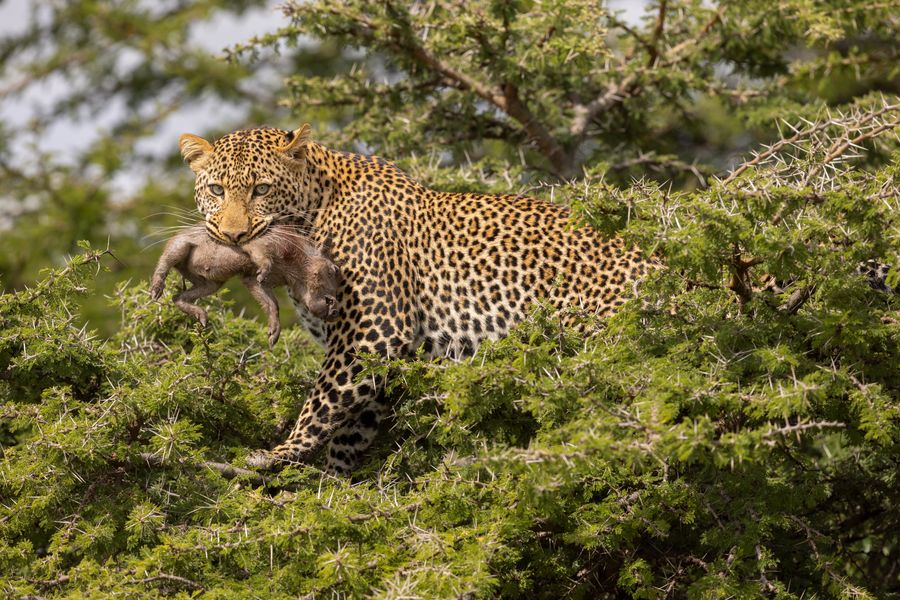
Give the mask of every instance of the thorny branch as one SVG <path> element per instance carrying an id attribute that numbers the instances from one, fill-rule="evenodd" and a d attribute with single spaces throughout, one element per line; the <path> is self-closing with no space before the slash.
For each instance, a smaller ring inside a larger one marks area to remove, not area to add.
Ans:
<path id="1" fill-rule="evenodd" d="M 748 169 L 764 163 L 785 149 L 794 146 L 802 140 L 813 140 L 817 134 L 836 127 L 848 131 L 862 131 L 852 139 L 839 140 L 831 147 L 820 164 L 824 165 L 832 162 L 844 153 L 849 148 L 863 141 L 884 132 L 900 126 L 900 119 L 888 122 L 879 122 L 873 127 L 863 132 L 863 128 L 883 115 L 900 110 L 900 103 L 896 104 L 886 104 L 879 110 L 863 114 L 853 113 L 848 116 L 840 115 L 835 118 L 830 118 L 820 123 L 812 124 L 807 128 L 801 130 L 794 128 L 794 135 L 780 140 L 733 170 L 726 178 L 722 180 L 722 185 L 727 185 L 735 180 Z"/>
<path id="2" fill-rule="evenodd" d="M 782 311 L 789 315 L 795 314 L 815 292 L 816 286 L 814 285 L 807 285 L 798 289 L 791 295 L 787 301 L 781 308 Z"/>
<path id="3" fill-rule="evenodd" d="M 253 471 L 225 463 L 210 461 L 203 461 L 198 463 L 188 462 L 181 462 L 175 463 L 179 466 L 194 469 L 207 469 L 219 472 L 225 479 L 245 478 L 251 485 L 273 489 L 279 489 L 296 491 L 297 487 L 290 484 L 277 485 L 271 480 Z M 164 467 L 172 464 L 156 454 L 148 453 L 141 453 L 137 456 L 143 464 L 155 467 Z"/>
<path id="4" fill-rule="evenodd" d="M 204 587 L 196 582 L 180 576 L 161 573 L 156 575 L 139 579 L 133 579 L 125 580 L 123 583 L 130 585 L 141 585 L 161 581 L 166 581 L 176 583 L 196 591 L 205 591 Z"/>
<path id="5" fill-rule="evenodd" d="M 701 188 L 707 188 L 707 175 L 695 164 L 689 163 L 673 158 L 658 156 L 651 152 L 649 153 L 642 153 L 635 157 L 613 164 L 608 168 L 612 171 L 621 171 L 641 166 L 657 172 L 678 172 L 692 175 L 698 182 Z"/>
<path id="6" fill-rule="evenodd" d="M 822 198 L 820 194 L 825 186 L 833 184 L 834 177 L 826 172 L 826 168 L 840 159 L 852 148 L 858 148 L 861 143 L 900 127 L 900 118 L 889 119 L 884 116 L 900 111 L 900 104 L 884 102 L 879 109 L 867 111 L 857 109 L 848 114 L 829 115 L 822 122 L 807 122 L 807 128 L 787 125 L 795 133 L 776 142 L 736 168 L 720 182 L 723 186 L 733 185 L 741 175 L 750 169 L 774 164 L 766 173 L 769 182 L 775 179 L 781 182 L 804 186 L 812 185 L 814 189 L 805 198 L 810 203 Z M 735 246 L 729 266 L 732 275 L 729 287 L 737 295 L 742 311 L 753 294 L 750 268 L 762 261 L 746 263 Z M 780 308 L 786 315 L 794 314 L 810 299 L 817 286 L 813 283 L 796 290 Z M 766 194 L 765 187 L 758 184 L 755 178 L 740 181 L 741 188 L 759 194 Z M 784 219 L 790 204 L 782 204 L 771 219 L 771 225 L 778 226 Z"/>
<path id="7" fill-rule="evenodd" d="M 159 574 L 138 579 L 128 579 L 121 582 L 128 585 L 139 585 L 161 581 L 173 582 L 197 591 L 205 591 L 204 587 L 196 582 L 181 576 L 164 573 L 157 573 Z M 46 589 L 63 586 L 71 582 L 72 578 L 70 575 L 61 575 L 56 578 L 51 580 L 29 580 L 29 583 L 39 586 Z"/>

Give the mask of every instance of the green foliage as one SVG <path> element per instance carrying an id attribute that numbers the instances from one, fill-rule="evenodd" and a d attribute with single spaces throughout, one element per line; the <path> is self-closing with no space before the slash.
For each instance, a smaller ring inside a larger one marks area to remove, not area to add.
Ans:
<path id="1" fill-rule="evenodd" d="M 562 0 L 399 3 L 356 0 L 322 0 L 313 2 L 288 1 L 282 9 L 291 23 L 277 32 L 235 47 L 234 55 L 258 54 L 267 46 L 281 47 L 302 35 L 312 35 L 366 50 L 353 69 L 331 74 L 301 72 L 287 79 L 289 105 L 302 115 L 307 106 L 353 107 L 353 115 L 328 140 L 343 146 L 364 144 L 393 157 L 416 153 L 433 154 L 457 164 L 483 158 L 501 158 L 541 172 L 572 178 L 599 161 L 606 161 L 618 183 L 648 171 L 689 186 L 703 185 L 707 175 L 726 167 L 734 151 L 745 148 L 751 137 L 771 138 L 773 124 L 787 112 L 811 115 L 830 102 L 847 102 L 872 90 L 896 90 L 897 30 L 893 3 L 781 1 L 776 14 L 767 2 L 668 0 L 645 3 L 648 13 L 639 27 L 591 0 Z"/>
<path id="2" fill-rule="evenodd" d="M 118 321 L 103 300 L 123 279 L 144 279 L 156 256 L 152 246 L 176 226 L 197 220 L 191 206 L 190 175 L 175 151 L 179 128 L 213 137 L 233 129 L 263 123 L 289 128 L 311 121 L 316 139 L 336 148 L 379 154 L 398 161 L 423 183 L 447 190 L 529 191 L 542 180 L 604 172 L 607 182 L 619 188 L 645 177 L 681 188 L 703 188 L 711 175 L 731 167 L 742 153 L 776 139 L 781 119 L 817 118 L 825 106 L 844 106 L 872 92 L 897 93 L 897 36 L 894 2 L 784 0 L 774 12 L 762 1 L 647 0 L 641 22 L 628 21 L 600 2 L 569 0 L 396 3 L 343 0 L 285 3 L 280 17 L 262 0 L 162 0 L 150 3 L 133 0 L 67 0 L 33 5 L 31 17 L 0 41 L 0 103 L 15 109 L 42 100 L 28 119 L 7 118 L 0 130 L 0 287 L 14 291 L 36 281 L 41 268 L 63 265 L 79 239 L 113 248 L 120 260 L 97 284 L 98 293 L 81 299 L 82 318 L 104 336 L 113 335 Z M 243 41 L 222 35 L 234 23 L 271 17 L 270 33 Z M 74 124 L 92 131 L 74 145 L 64 143 L 62 133 Z M 238 291 L 236 298 L 254 315 L 257 307 Z M 194 115 L 216 115 L 213 125 Z"/>
<path id="3" fill-rule="evenodd" d="M 1 226 L 0 385 L 0 591 L 6 597 L 202 596 L 207 597 L 386 597 L 884 598 L 899 597 L 900 307 L 898 296 L 873 290 L 856 268 L 869 258 L 900 265 L 898 113 L 897 88 L 897 23 L 891 2 L 811 1 L 755 2 L 651 1 L 642 24 L 629 23 L 590 2 L 289 2 L 269 35 L 229 48 L 227 63 L 191 42 L 196 22 L 243 14 L 258 2 L 103 2 L 57 2 L 1 46 L 5 99 L 54 76 L 66 77 L 72 91 L 35 123 L 5 126 L 0 136 Z M 175 158 L 145 156 L 138 143 L 177 109 L 212 97 L 241 124 L 317 122 L 316 136 L 334 147 L 379 152 L 438 189 L 528 193 L 572 206 L 577 220 L 627 239 L 659 257 L 662 265 L 615 317 L 570 330 L 542 306 L 509 336 L 462 362 L 369 359 L 367 376 L 389 374 L 396 415 L 361 469 L 348 481 L 295 465 L 267 478 L 239 467 L 251 450 L 284 439 L 317 372 L 321 351 L 294 327 L 271 352 L 263 328 L 220 297 L 210 299 L 210 326 L 203 330 L 168 303 L 150 302 L 143 283 L 157 252 L 140 237 L 193 221 L 187 172 Z M 82 153 L 64 158 L 38 149 L 22 161 L 21 141 L 36 144 L 58 118 L 101 111 L 119 97 L 133 109 Z M 125 172 L 135 192 L 121 192 L 109 182 Z M 750 147 L 757 156 L 719 178 Z M 579 179 L 543 184 L 549 173 Z"/>
<path id="4" fill-rule="evenodd" d="M 210 329 L 201 330 L 169 305 L 147 301 L 145 286 L 121 286 L 113 299 L 123 318 L 119 334 L 102 341 L 76 325 L 67 305 L 109 258 L 89 249 L 30 289 L 0 297 L 4 453 L 0 481 L 0 556 L 7 594 L 110 594 L 151 588 L 166 593 L 229 595 L 244 589 L 275 598 L 311 594 L 441 597 L 628 595 L 634 597 L 883 597 L 899 592 L 892 566 L 898 562 L 897 463 L 900 435 L 900 326 L 896 296 L 873 292 L 854 265 L 875 250 L 897 258 L 897 169 L 824 171 L 817 140 L 805 136 L 791 161 L 761 160 L 732 181 L 694 192 L 676 192 L 648 183 L 617 192 L 599 178 L 555 189 L 584 219 L 624 224 L 624 235 L 655 247 L 667 260 L 619 314 L 604 322 L 585 322 L 582 335 L 560 327 L 558 317 L 541 307 L 506 339 L 485 346 L 467 362 L 370 359 L 368 375 L 390 374 L 397 411 L 393 425 L 352 482 L 294 466 L 268 480 L 220 462 L 240 463 L 249 450 L 282 436 L 315 372 L 319 353 L 294 329 L 274 353 L 264 351 L 263 329 L 214 300 Z M 738 289 L 728 281 L 766 270 L 780 277 L 784 290 Z M 837 118 L 829 139 L 851 134 L 868 111 Z M 811 290 L 799 304 L 790 299 L 804 286 Z M 802 175 L 808 186 L 788 185 Z"/>

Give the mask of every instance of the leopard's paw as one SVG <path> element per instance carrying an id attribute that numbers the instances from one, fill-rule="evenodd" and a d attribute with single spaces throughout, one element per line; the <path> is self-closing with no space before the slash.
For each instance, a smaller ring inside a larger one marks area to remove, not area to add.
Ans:
<path id="1" fill-rule="evenodd" d="M 257 470 L 266 471 L 273 470 L 278 462 L 271 452 L 264 450 L 256 450 L 247 457 L 246 462 L 249 467 Z"/>

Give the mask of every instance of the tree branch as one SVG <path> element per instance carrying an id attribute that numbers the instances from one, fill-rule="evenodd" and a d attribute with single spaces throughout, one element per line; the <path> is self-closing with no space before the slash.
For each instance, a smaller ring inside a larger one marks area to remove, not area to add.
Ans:
<path id="1" fill-rule="evenodd" d="M 420 64 L 454 82 L 462 89 L 471 91 L 520 123 L 527 134 L 535 143 L 540 151 L 552 165 L 557 174 L 564 177 L 570 175 L 573 167 L 571 158 L 543 124 L 539 121 L 520 98 L 517 87 L 508 83 L 504 84 L 502 90 L 498 91 L 470 76 L 448 65 L 433 55 L 424 47 L 409 37 L 397 47 L 405 50 Z"/>
<path id="2" fill-rule="evenodd" d="M 573 157 L 565 151 L 549 131 L 533 114 L 519 97 L 518 88 L 508 83 L 503 85 L 506 110 L 508 114 L 522 125 L 527 134 L 535 143 L 543 155 L 548 159 L 557 175 L 564 177 L 571 177 L 574 173 Z"/>
<path id="3" fill-rule="evenodd" d="M 649 166 L 652 170 L 659 171 L 667 170 L 692 174 L 698 181 L 701 188 L 706 188 L 707 184 L 706 177 L 697 165 L 687 163 L 678 159 L 661 157 L 651 152 L 649 153 L 641 153 L 636 157 L 624 160 L 610 166 L 609 170 L 614 171 L 620 171 L 639 166 Z"/>
<path id="4" fill-rule="evenodd" d="M 174 463 L 179 466 L 197 469 L 208 469 L 218 472 L 226 479 L 245 478 L 253 485 L 270 489 L 296 491 L 298 487 L 290 484 L 278 485 L 274 483 L 268 478 L 256 472 L 225 463 L 210 461 L 203 461 L 198 463 L 184 462 Z M 172 465 L 161 457 L 151 453 L 140 453 L 138 456 L 143 464 L 155 467 L 163 467 Z"/>
<path id="5" fill-rule="evenodd" d="M 642 88 L 637 84 L 638 78 L 646 72 L 646 68 L 641 68 L 629 74 L 618 83 L 610 84 L 602 94 L 586 105 L 576 105 L 573 120 L 569 130 L 571 134 L 577 136 L 583 136 L 589 124 L 602 112 L 636 94 Z M 682 54 L 688 48 L 699 43 L 721 19 L 727 7 L 721 6 L 695 35 L 666 51 L 667 58 L 663 63 L 658 62 L 659 57 L 658 50 L 651 52 L 652 60 L 648 62 L 648 67 L 664 68 L 672 66 L 684 58 Z M 657 19 L 657 24 L 654 34 L 658 31 L 658 36 L 662 36 L 664 24 L 664 14 L 666 2 L 661 2 L 660 7 L 661 11 Z M 655 37 L 650 46 L 658 47 L 659 38 Z"/>
<path id="6" fill-rule="evenodd" d="M 648 67 L 653 67 L 659 56 L 659 48 L 658 46 L 664 30 L 667 5 L 667 0 L 660 0 L 658 12 L 652 39 L 649 45 L 649 54 L 647 64 Z"/>
<path id="7" fill-rule="evenodd" d="M 370 42 L 378 41 L 405 55 L 419 65 L 442 76 L 457 88 L 472 92 L 509 116 L 520 124 L 530 139 L 534 141 L 542 155 L 549 161 L 555 173 L 563 178 L 573 175 L 573 158 L 554 137 L 546 126 L 536 117 L 519 97 L 518 88 L 513 84 L 505 83 L 498 89 L 484 83 L 447 63 L 434 55 L 419 42 L 410 23 L 400 18 L 400 12 L 387 3 L 402 27 L 385 32 L 377 41 L 375 34 L 381 29 L 378 24 L 364 15 L 347 13 L 336 8 L 332 9 L 333 13 L 363 26 L 356 34 Z M 303 9 L 295 3 L 287 3 L 283 9 L 286 15 Z"/>
<path id="8" fill-rule="evenodd" d="M 178 583 L 197 591 L 205 591 L 205 587 L 193 581 L 183 577 L 175 575 L 160 573 L 160 574 L 153 576 L 140 579 L 132 579 L 124 581 L 125 584 L 134 585 L 150 583 L 158 581 L 168 581 Z"/>
<path id="9" fill-rule="evenodd" d="M 836 142 L 827 156 L 823 160 L 824 165 L 834 160 L 838 157 L 851 146 L 855 145 L 863 141 L 874 137 L 885 131 L 900 127 L 900 120 L 896 120 L 889 123 L 883 124 L 875 128 L 861 134 L 852 139 L 846 140 L 842 142 Z"/>
<path id="10" fill-rule="evenodd" d="M 570 129 L 570 133 L 577 136 L 583 135 L 591 121 L 603 111 L 631 96 L 633 84 L 637 81 L 637 73 L 633 72 L 627 76 L 619 83 L 609 85 L 604 93 L 586 105 L 576 105 L 573 119 Z"/>
<path id="11" fill-rule="evenodd" d="M 786 147 L 794 144 L 802 139 L 808 138 L 832 126 L 838 126 L 843 124 L 840 119 L 831 118 L 806 129 L 798 131 L 792 136 L 780 140 L 735 169 L 722 181 L 722 185 L 728 185 L 748 169 L 761 163 Z M 853 139 L 835 143 L 825 157 L 825 164 L 832 161 L 853 144 L 870 138 L 884 131 L 900 126 L 900 122 L 894 121 L 863 133 Z M 858 121 L 850 125 L 854 127 L 859 127 L 889 112 L 900 110 L 900 103 L 885 106 L 877 111 L 867 114 Z"/>
<path id="12" fill-rule="evenodd" d="M 812 295 L 815 291 L 816 287 L 815 285 L 806 285 L 795 291 L 780 309 L 780 310 L 789 315 L 795 314 Z"/>
<path id="13" fill-rule="evenodd" d="M 761 259 L 754 258 L 748 259 L 743 259 L 739 246 L 735 243 L 732 250 L 732 258 L 730 266 L 732 273 L 732 278 L 728 287 L 738 295 L 739 306 L 742 313 L 745 309 L 746 305 L 752 298 L 753 291 L 749 272 L 752 267 L 762 262 Z"/>
<path id="14" fill-rule="evenodd" d="M 71 576 L 67 575 L 59 575 L 56 579 L 50 580 L 37 580 L 27 579 L 28 583 L 39 586 L 43 588 L 48 588 L 61 586 L 67 584 L 71 580 Z"/>

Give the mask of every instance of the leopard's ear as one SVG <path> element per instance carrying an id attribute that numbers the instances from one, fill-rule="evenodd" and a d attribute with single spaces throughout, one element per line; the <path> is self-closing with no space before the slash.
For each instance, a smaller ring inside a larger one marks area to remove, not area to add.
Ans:
<path id="1" fill-rule="evenodd" d="M 307 145 L 311 140 L 311 128 L 308 123 L 301 126 L 301 127 L 287 134 L 286 135 L 286 144 L 280 147 L 279 151 L 283 152 L 292 158 L 299 159 L 304 158 Z"/>
<path id="2" fill-rule="evenodd" d="M 213 147 L 208 141 L 198 136 L 190 134 L 182 134 L 179 139 L 179 146 L 183 157 L 188 163 L 191 169 L 196 173 L 202 169 L 212 153 Z"/>

